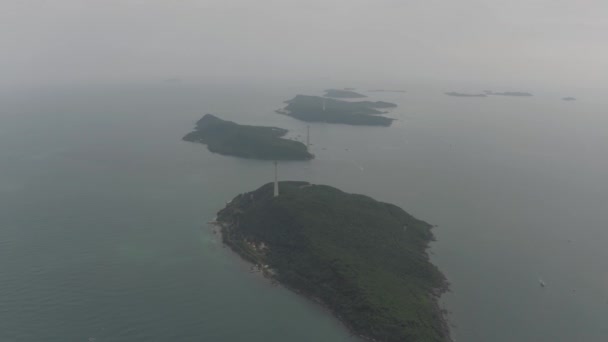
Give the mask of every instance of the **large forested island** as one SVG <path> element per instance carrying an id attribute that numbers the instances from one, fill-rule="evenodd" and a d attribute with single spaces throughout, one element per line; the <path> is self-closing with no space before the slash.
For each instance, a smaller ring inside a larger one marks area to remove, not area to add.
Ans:
<path id="1" fill-rule="evenodd" d="M 325 305 L 355 333 L 370 340 L 394 342 L 413 341 L 449 341 L 449 333 L 445 318 L 437 303 L 438 296 L 447 289 L 446 279 L 429 260 L 426 250 L 432 238 L 431 225 L 413 217 L 395 205 L 377 201 L 367 196 L 345 193 L 333 187 L 302 182 L 279 182 L 279 196 L 273 197 L 273 184 L 269 183 L 254 191 L 239 195 L 218 213 L 218 222 L 221 226 L 223 241 L 245 259 L 255 264 L 268 276 L 291 289 Z"/>
<path id="2" fill-rule="evenodd" d="M 352 88 L 348 88 L 343 90 L 339 89 L 331 89 L 325 90 L 325 97 L 340 98 L 360 98 L 367 97 L 364 95 L 353 91 Z"/>
<path id="3" fill-rule="evenodd" d="M 303 121 L 314 122 L 340 123 L 354 125 L 363 125 L 390 126 L 394 119 L 381 116 L 384 112 L 377 110 L 380 109 L 393 108 L 397 106 L 392 103 L 380 101 L 373 102 L 369 101 L 350 102 L 346 101 L 325 98 L 317 96 L 297 95 L 293 99 L 286 101 L 287 105 L 283 110 L 277 111 Z"/>
<path id="4" fill-rule="evenodd" d="M 223 120 L 211 114 L 207 114 L 198 121 L 194 130 L 183 137 L 184 141 L 197 142 L 206 144 L 210 152 L 247 158 L 274 160 L 305 160 L 312 159 L 313 155 L 309 153 L 306 146 L 300 142 L 282 138 L 288 131 L 282 128 L 257 126 L 240 125 L 230 121 Z"/>

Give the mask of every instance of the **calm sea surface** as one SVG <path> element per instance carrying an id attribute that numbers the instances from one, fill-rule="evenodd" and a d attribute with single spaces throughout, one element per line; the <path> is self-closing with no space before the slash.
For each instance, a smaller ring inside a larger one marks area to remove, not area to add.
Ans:
<path id="1" fill-rule="evenodd" d="M 356 340 L 327 311 L 249 271 L 249 266 L 224 247 L 207 224 L 229 199 L 272 180 L 273 164 L 210 154 L 204 146 L 179 141 L 203 114 L 210 113 L 242 123 L 272 125 L 290 129 L 291 138 L 304 139 L 307 124 L 273 112 L 296 93 L 318 94 L 319 88 L 167 85 L 154 86 L 66 88 L 2 92 L 0 96 L 0 342 L 138 341 L 351 341 Z M 391 128 L 312 124 L 310 130 L 316 160 L 279 164 L 280 178 L 328 184 L 349 192 L 361 193 L 399 205 L 412 214 L 438 226 L 435 231 L 438 241 L 431 246 L 432 259 L 452 282 L 452 292 L 443 297 L 457 341 L 483 342 L 572 341 L 600 342 L 608 340 L 608 119 L 601 98 L 586 98 L 578 94 L 538 94 L 531 98 L 456 98 L 440 94 L 445 89 L 412 88 L 406 93 L 371 93 L 374 99 L 396 102 L 401 106 L 389 115 L 399 119 Z M 580 97 L 578 102 L 564 102 L 558 98 L 569 95 Z M 548 284 L 544 289 L 539 286 L 539 277 Z"/>

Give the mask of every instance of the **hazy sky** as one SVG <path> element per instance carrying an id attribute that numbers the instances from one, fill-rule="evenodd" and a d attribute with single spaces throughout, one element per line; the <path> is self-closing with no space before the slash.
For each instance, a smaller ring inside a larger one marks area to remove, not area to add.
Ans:
<path id="1" fill-rule="evenodd" d="M 386 82 L 393 84 L 416 81 L 443 82 L 484 82 L 525 87 L 531 85 L 608 87 L 608 0 L 515 0 L 503 1 L 481 0 L 311 0 L 307 1 L 277 0 L 1 0 L 0 8 L 0 84 L 79 83 L 151 81 L 177 77 L 187 80 L 225 81 L 245 79 L 262 82 L 269 80 L 321 80 Z"/>

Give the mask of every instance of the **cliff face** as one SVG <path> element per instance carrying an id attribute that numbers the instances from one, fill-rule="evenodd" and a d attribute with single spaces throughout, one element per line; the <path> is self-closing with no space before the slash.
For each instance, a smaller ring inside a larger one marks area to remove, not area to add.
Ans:
<path id="1" fill-rule="evenodd" d="M 267 184 L 256 190 L 238 196 L 218 213 L 218 221 L 222 224 L 224 242 L 243 257 L 262 266 L 271 277 L 288 287 L 325 304 L 356 333 L 376 341 L 448 341 L 449 337 L 444 318 L 438 308 L 436 296 L 448 287 L 444 277 L 428 259 L 426 248 L 433 237 L 430 225 L 413 217 L 398 207 L 361 195 L 348 194 L 329 186 L 313 185 L 303 182 L 280 182 L 280 196 L 273 197 L 272 184 Z"/>

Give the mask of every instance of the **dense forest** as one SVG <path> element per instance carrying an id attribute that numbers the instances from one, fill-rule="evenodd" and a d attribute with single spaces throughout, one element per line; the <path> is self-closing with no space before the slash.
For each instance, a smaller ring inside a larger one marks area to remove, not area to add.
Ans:
<path id="1" fill-rule="evenodd" d="M 287 105 L 280 113 L 286 114 L 299 120 L 313 122 L 340 123 L 354 125 L 390 126 L 394 119 L 381 116 L 384 112 L 377 110 L 383 108 L 393 108 L 397 105 L 388 102 L 378 101 L 374 102 L 370 101 L 366 101 L 352 102 L 325 98 L 317 96 L 297 95 L 293 99 L 286 101 Z"/>
<path id="2" fill-rule="evenodd" d="M 183 137 L 185 141 L 204 143 L 211 152 L 247 158 L 274 160 L 305 160 L 312 159 L 313 155 L 309 153 L 307 147 L 301 142 L 282 138 L 288 131 L 282 128 L 257 126 L 240 125 L 233 122 L 220 119 L 212 114 L 207 114 L 196 123 L 196 129 Z"/>
<path id="3" fill-rule="evenodd" d="M 303 182 L 280 182 L 280 196 L 273 197 L 272 183 L 265 185 L 255 191 L 238 196 L 219 212 L 218 219 L 222 226 L 224 242 L 246 259 L 257 264 L 276 280 L 290 288 L 325 304 L 357 334 L 379 341 L 448 341 L 448 330 L 437 303 L 437 296 L 448 287 L 445 278 L 430 262 L 425 250 L 433 238 L 430 225 L 413 217 L 395 205 L 384 203 L 362 195 L 348 194 L 329 186 L 313 185 Z"/>

